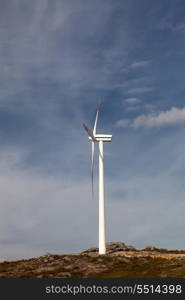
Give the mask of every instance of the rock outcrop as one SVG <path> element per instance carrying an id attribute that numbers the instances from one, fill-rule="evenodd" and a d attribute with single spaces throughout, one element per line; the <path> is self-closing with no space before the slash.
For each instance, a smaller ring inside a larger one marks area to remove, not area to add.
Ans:
<path id="1" fill-rule="evenodd" d="M 107 254 L 116 252 L 121 251 L 134 251 L 138 250 L 134 247 L 129 245 L 127 245 L 122 242 L 110 242 L 106 243 L 106 252 Z M 90 248 L 86 250 L 81 253 L 98 253 L 98 248 Z"/>

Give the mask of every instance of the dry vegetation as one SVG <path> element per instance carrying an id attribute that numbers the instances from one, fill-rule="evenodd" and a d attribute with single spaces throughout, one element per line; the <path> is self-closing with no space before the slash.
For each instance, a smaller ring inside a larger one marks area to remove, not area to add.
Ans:
<path id="1" fill-rule="evenodd" d="M 109 243 L 108 254 L 99 256 L 96 247 L 77 254 L 58 255 L 52 254 L 47 254 L 40 257 L 16 261 L 9 261 L 0 263 L 0 277 L 29 278 L 34 277 L 45 278 L 43 277 L 68 278 L 81 278 L 88 277 L 105 278 L 144 277 L 177 277 L 181 278 L 185 277 L 185 251 L 158 249 L 154 247 L 148 247 L 142 250 L 138 250 L 133 247 L 120 243 Z"/>

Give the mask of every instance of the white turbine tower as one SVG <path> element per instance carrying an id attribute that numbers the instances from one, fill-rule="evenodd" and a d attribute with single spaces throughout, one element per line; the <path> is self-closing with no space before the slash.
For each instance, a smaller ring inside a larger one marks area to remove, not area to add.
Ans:
<path id="1" fill-rule="evenodd" d="M 84 128 L 88 134 L 89 136 L 89 140 L 91 140 L 92 144 L 92 162 L 91 169 L 92 175 L 91 173 L 92 179 L 92 196 L 93 194 L 93 179 L 94 159 L 95 147 L 95 143 L 99 143 L 99 254 L 105 254 L 106 252 L 105 239 L 105 215 L 104 194 L 104 155 L 103 150 L 104 142 L 111 142 L 112 138 L 112 135 L 102 134 L 96 134 L 96 132 L 98 117 L 100 106 L 98 104 L 97 109 L 96 116 L 93 130 L 89 128 L 88 128 L 86 124 L 83 124 Z"/>

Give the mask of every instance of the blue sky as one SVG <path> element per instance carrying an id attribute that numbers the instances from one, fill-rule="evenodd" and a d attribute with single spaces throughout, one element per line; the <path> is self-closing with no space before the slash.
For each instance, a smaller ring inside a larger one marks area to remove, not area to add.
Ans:
<path id="1" fill-rule="evenodd" d="M 82 126 L 82 122 L 93 125 L 97 102 L 102 101 L 98 129 L 99 133 L 113 134 L 112 143 L 105 145 L 106 205 L 107 241 L 122 241 L 140 248 L 150 245 L 174 249 L 185 249 L 184 229 L 185 195 L 185 108 L 184 100 L 185 88 L 184 82 L 185 66 L 185 1 L 109 0 L 34 0 L 29 2 L 22 0 L 0 0 L 0 133 L 1 137 L 0 152 L 0 257 L 10 259 L 42 255 L 47 252 L 58 253 L 77 252 L 98 244 L 98 198 L 91 200 L 90 173 L 91 146 Z"/>

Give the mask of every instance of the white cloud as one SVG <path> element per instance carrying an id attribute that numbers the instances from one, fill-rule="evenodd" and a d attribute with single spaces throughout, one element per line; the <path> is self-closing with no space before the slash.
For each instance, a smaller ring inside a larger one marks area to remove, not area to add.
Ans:
<path id="1" fill-rule="evenodd" d="M 156 175 L 148 176 L 142 176 L 141 173 L 136 176 L 132 176 L 121 182 L 111 182 L 111 190 L 116 192 L 120 189 L 120 196 L 114 198 L 114 203 L 109 204 L 109 210 L 111 214 L 109 217 L 111 223 L 110 225 L 109 235 L 116 240 L 121 240 L 123 235 L 126 243 L 141 247 L 142 248 L 149 244 L 152 244 L 158 247 L 162 247 L 172 249 L 184 249 L 184 242 L 182 239 L 178 239 L 176 232 L 179 232 L 179 235 L 183 234 L 184 220 L 182 212 L 185 208 L 185 204 L 182 200 L 182 191 L 178 192 L 179 186 L 177 181 L 172 181 L 175 179 L 162 172 Z M 173 219 L 178 215 L 178 221 L 174 225 Z M 174 201 L 174 197 L 177 197 L 178 201 Z M 123 228 L 120 233 L 119 228 Z M 125 190 L 127 194 L 123 194 Z M 158 221 L 156 223 L 156 217 Z"/>
<path id="2" fill-rule="evenodd" d="M 170 110 L 164 111 L 159 112 L 155 114 L 143 115 L 141 115 L 134 119 L 132 126 L 136 128 L 143 126 L 146 127 L 160 127 L 164 126 L 175 125 L 185 123 L 185 107 L 180 109 L 181 108 L 172 107 Z"/>
<path id="3" fill-rule="evenodd" d="M 157 109 L 156 105 L 148 103 L 144 105 L 144 109 L 149 112 L 149 111 L 152 112 L 156 111 Z"/>
<path id="4" fill-rule="evenodd" d="M 131 68 L 133 69 L 136 68 L 148 66 L 151 62 L 150 60 L 143 60 L 141 61 L 137 61 L 131 64 L 130 67 Z"/>
<path id="5" fill-rule="evenodd" d="M 132 104 L 137 104 L 142 102 L 142 100 L 138 98 L 128 98 L 124 101 L 127 103 Z"/>
<path id="6" fill-rule="evenodd" d="M 7 149 L 7 151 L 0 151 L 0 247 L 0 258 L 11 259 L 15 259 L 41 255 L 47 252 L 62 253 L 80 251 L 91 246 L 96 245 L 96 227 L 98 223 L 95 221 L 97 213 L 95 213 L 97 205 L 91 201 L 90 187 L 90 183 L 89 179 L 81 181 L 67 178 L 66 174 L 58 174 L 58 176 L 52 176 L 43 172 L 39 169 L 33 170 L 26 168 L 24 161 L 25 153 L 16 149 Z M 88 227 L 88 232 L 83 229 Z"/>
<path id="7" fill-rule="evenodd" d="M 127 91 L 128 94 L 143 93 L 152 91 L 152 88 L 150 87 L 139 87 L 135 88 L 132 88 Z"/>
<path id="8" fill-rule="evenodd" d="M 184 32 L 185 30 L 185 23 L 182 23 L 178 24 L 178 25 L 174 27 L 174 31 L 180 32 Z"/>
<path id="9" fill-rule="evenodd" d="M 124 128 L 125 127 L 129 127 L 130 123 L 130 120 L 128 119 L 124 119 L 117 121 L 115 125 L 117 126 L 115 127 L 120 127 Z"/>
<path id="10" fill-rule="evenodd" d="M 130 106 L 125 109 L 125 110 L 129 112 L 136 111 L 140 110 L 141 108 L 141 106 L 137 105 L 135 106 Z"/>
<path id="11" fill-rule="evenodd" d="M 168 14 L 162 18 L 158 23 L 156 23 L 155 27 L 160 30 L 166 30 L 166 29 L 171 31 L 174 32 L 182 32 L 182 34 L 185 30 L 185 23 L 183 22 L 175 24 L 172 20 L 172 15 L 170 14 Z"/>
<path id="12" fill-rule="evenodd" d="M 184 108 L 180 108 L 172 107 L 172 108 L 166 111 L 154 112 L 147 115 L 143 114 L 139 116 L 132 120 L 126 119 L 122 119 L 116 122 L 116 126 L 119 127 L 134 127 L 132 128 L 146 127 L 151 128 L 156 127 L 173 126 L 171 125 L 185 124 L 185 106 Z"/>

